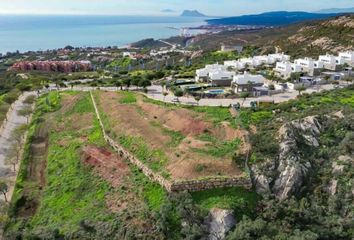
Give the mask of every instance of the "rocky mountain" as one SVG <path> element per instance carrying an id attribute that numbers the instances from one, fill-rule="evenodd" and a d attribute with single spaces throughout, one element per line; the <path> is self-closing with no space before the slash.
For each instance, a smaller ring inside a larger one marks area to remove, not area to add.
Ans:
<path id="1" fill-rule="evenodd" d="M 273 46 L 278 46 L 279 50 L 286 52 L 294 56 L 317 56 L 322 53 L 336 53 L 344 50 L 353 49 L 354 43 L 354 15 L 346 15 L 323 21 L 320 21 L 309 23 L 299 25 L 297 31 L 288 35 L 268 42 L 264 45 Z"/>
<path id="2" fill-rule="evenodd" d="M 183 17 L 205 17 L 207 16 L 203 14 L 196 10 L 184 10 L 182 14 L 180 15 Z"/>
<path id="3" fill-rule="evenodd" d="M 210 24 L 219 25 L 252 25 L 273 26 L 278 26 L 292 24 L 297 23 L 302 21 L 313 20 L 326 19 L 338 15 L 337 13 L 317 13 L 299 12 L 295 12 L 280 11 L 276 12 L 267 12 L 259 14 L 238 16 L 234 17 L 230 17 L 218 19 L 211 19 L 206 21 Z"/>

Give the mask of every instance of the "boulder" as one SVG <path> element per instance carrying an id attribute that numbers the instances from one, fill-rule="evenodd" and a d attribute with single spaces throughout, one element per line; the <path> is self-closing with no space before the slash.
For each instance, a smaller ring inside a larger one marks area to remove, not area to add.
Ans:
<path id="1" fill-rule="evenodd" d="M 209 234 L 207 239 L 212 240 L 220 240 L 225 238 L 227 233 L 236 225 L 236 221 L 232 210 L 228 210 L 216 208 L 210 210 L 209 214 L 206 219 L 205 223 L 208 230 Z"/>

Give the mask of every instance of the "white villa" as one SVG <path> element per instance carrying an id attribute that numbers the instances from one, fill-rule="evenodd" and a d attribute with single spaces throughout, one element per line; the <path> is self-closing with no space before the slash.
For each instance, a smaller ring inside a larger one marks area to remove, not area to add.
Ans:
<path id="1" fill-rule="evenodd" d="M 209 82 L 213 84 L 213 85 L 222 86 L 230 86 L 232 80 L 235 73 L 227 70 L 228 67 L 224 65 L 214 64 L 210 65 L 206 65 L 206 67 L 205 68 L 196 70 L 196 82 Z"/>
<path id="2" fill-rule="evenodd" d="M 299 65 L 292 63 L 288 61 L 283 61 L 285 62 L 277 62 L 276 66 L 274 70 L 277 76 L 278 76 L 284 79 L 290 78 L 292 72 L 293 73 L 299 73 L 303 71 L 303 68 Z"/>
<path id="3" fill-rule="evenodd" d="M 322 68 L 329 70 L 336 71 L 338 66 L 339 66 L 339 61 L 338 57 L 335 56 L 330 54 L 325 54 L 327 55 L 320 55 L 319 57 L 319 61 L 323 62 L 324 67 Z"/>
<path id="4" fill-rule="evenodd" d="M 242 92 L 251 92 L 254 87 L 258 87 L 263 86 L 266 80 L 262 75 L 253 75 L 245 72 L 244 74 L 240 75 L 235 75 L 233 78 L 232 85 L 235 89 L 235 93 Z"/>
<path id="5" fill-rule="evenodd" d="M 290 56 L 283 53 L 280 54 L 276 53 L 278 54 L 273 54 L 265 55 L 255 56 L 252 58 L 242 58 L 238 60 L 229 61 L 225 61 L 224 64 L 225 66 L 230 67 L 238 71 L 245 69 L 247 66 L 252 67 L 256 67 L 260 66 L 264 64 L 274 64 L 277 62 L 284 61 L 288 61 L 290 60 Z"/>
<path id="6" fill-rule="evenodd" d="M 345 64 L 345 63 L 352 67 L 354 67 L 354 51 L 348 51 L 344 52 L 340 52 L 338 58 L 342 60 L 343 60 L 343 63 L 341 64 Z"/>

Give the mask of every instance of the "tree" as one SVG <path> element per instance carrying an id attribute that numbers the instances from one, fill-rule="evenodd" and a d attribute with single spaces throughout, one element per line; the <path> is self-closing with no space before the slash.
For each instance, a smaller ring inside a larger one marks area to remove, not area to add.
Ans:
<path id="1" fill-rule="evenodd" d="M 246 101 L 246 100 L 250 95 L 250 93 L 248 92 L 242 92 L 240 95 L 241 98 L 243 98 L 243 101 L 241 105 L 243 106 L 245 101 Z"/>
<path id="2" fill-rule="evenodd" d="M 115 80 L 114 84 L 117 89 L 117 92 L 119 87 L 120 87 L 122 91 L 122 82 L 119 80 Z"/>
<path id="3" fill-rule="evenodd" d="M 7 195 L 6 195 L 9 189 L 8 190 L 8 186 L 6 182 L 2 181 L 0 181 L 0 192 L 2 192 L 4 196 L 5 202 L 9 201 L 7 199 Z"/>
<path id="4" fill-rule="evenodd" d="M 149 86 L 151 86 L 151 81 L 147 79 L 141 79 L 138 84 L 138 86 L 144 88 L 145 89 Z"/>
<path id="5" fill-rule="evenodd" d="M 194 98 L 197 103 L 198 106 L 199 104 L 199 100 L 200 102 L 201 98 L 200 96 L 195 96 Z"/>
<path id="6" fill-rule="evenodd" d="M 10 141 L 14 141 L 19 145 L 21 145 L 23 140 L 23 136 L 27 129 L 27 125 L 25 124 L 18 126 L 12 133 L 10 139 Z"/>
<path id="7" fill-rule="evenodd" d="M 19 115 L 25 117 L 27 121 L 27 125 L 29 122 L 29 118 L 31 114 L 33 111 L 31 106 L 26 106 L 21 109 L 17 111 Z"/>
<path id="8" fill-rule="evenodd" d="M 124 80 L 123 78 L 123 83 L 126 87 L 128 90 L 131 84 L 131 79 L 129 78 L 125 78 Z"/>
<path id="9" fill-rule="evenodd" d="M 21 150 L 21 146 L 16 143 L 14 143 L 7 149 L 7 153 L 5 161 L 13 166 L 13 171 L 16 172 L 16 165 L 20 162 Z"/>
<path id="10" fill-rule="evenodd" d="M 140 81 L 142 80 L 141 77 L 137 76 L 135 77 L 133 77 L 131 81 L 131 85 L 136 86 L 138 89 Z"/>
<path id="11" fill-rule="evenodd" d="M 302 92 L 306 90 L 306 87 L 302 85 L 298 85 L 300 86 L 296 86 L 295 88 L 296 92 L 297 90 L 300 96 Z"/>
<path id="12" fill-rule="evenodd" d="M 168 92 L 164 91 L 163 94 L 164 97 L 163 100 L 165 103 L 165 99 L 168 94 Z"/>
<path id="13" fill-rule="evenodd" d="M 177 97 L 182 97 L 183 96 L 183 92 L 181 88 L 176 88 L 175 92 L 174 90 L 174 95 Z"/>

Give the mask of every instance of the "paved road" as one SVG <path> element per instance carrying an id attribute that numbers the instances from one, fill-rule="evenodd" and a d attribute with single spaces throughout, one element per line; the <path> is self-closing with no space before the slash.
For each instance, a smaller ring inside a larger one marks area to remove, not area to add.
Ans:
<path id="1" fill-rule="evenodd" d="M 243 104 L 244 107 L 250 107 L 250 103 L 254 101 L 269 101 L 279 103 L 288 101 L 292 99 L 296 99 L 298 95 L 298 92 L 294 90 L 290 90 L 283 93 L 270 96 L 266 96 L 247 98 L 245 102 L 244 100 L 239 98 L 237 99 L 216 99 L 208 98 L 200 100 L 199 105 L 202 106 L 230 106 L 230 104 L 234 104 L 238 103 Z M 162 101 L 171 102 L 175 97 L 170 93 L 165 98 L 162 94 L 163 90 L 161 86 L 153 86 L 149 88 L 148 97 L 158 100 Z M 312 88 L 307 89 L 304 93 L 311 93 L 326 90 L 330 90 L 334 88 L 332 84 L 323 85 Z M 193 97 L 180 97 L 179 99 L 180 103 L 189 105 L 194 104 L 198 104 Z"/>
<path id="2" fill-rule="evenodd" d="M 298 95 L 298 92 L 294 90 L 290 90 L 280 94 L 276 94 L 272 96 L 266 96 L 247 98 L 245 102 L 244 100 L 239 98 L 237 99 L 212 99 L 212 98 L 200 100 L 199 105 L 202 106 L 229 106 L 230 104 L 234 104 L 239 103 L 245 107 L 250 107 L 250 103 L 253 101 L 263 101 L 279 103 L 288 101 L 292 99 L 296 99 Z M 171 92 L 165 98 L 163 95 L 163 88 L 158 85 L 154 85 L 148 88 L 148 92 L 146 95 L 150 98 L 171 103 L 175 98 Z M 312 88 L 307 89 L 304 93 L 310 93 L 317 92 L 325 90 L 331 90 L 335 87 L 331 84 L 325 85 L 318 85 Z M 197 103 L 193 97 L 179 97 L 180 104 L 191 105 L 196 105 Z M 63 90 L 72 89 L 79 91 L 89 91 L 97 89 L 97 87 L 74 86 L 76 87 L 72 88 L 60 89 Z M 110 91 L 117 91 L 117 87 L 100 87 L 101 90 Z M 128 90 L 136 90 L 136 87 L 132 87 Z M 54 86 L 50 89 L 56 89 Z"/>
<path id="3" fill-rule="evenodd" d="M 18 115 L 17 111 L 24 107 L 26 105 L 22 102 L 30 95 L 36 94 L 32 92 L 26 92 L 20 96 L 18 100 L 12 105 L 13 108 L 9 110 L 8 115 L 8 121 L 4 122 L 3 128 L 0 132 L 0 178 L 10 178 L 11 181 L 14 181 L 15 174 L 12 169 L 12 166 L 6 164 L 5 161 L 7 153 L 7 150 L 11 144 L 10 138 L 13 131 L 19 126 L 27 123 L 27 119 L 24 117 Z M 0 195 L 0 200 L 4 199 L 2 195 Z"/>

